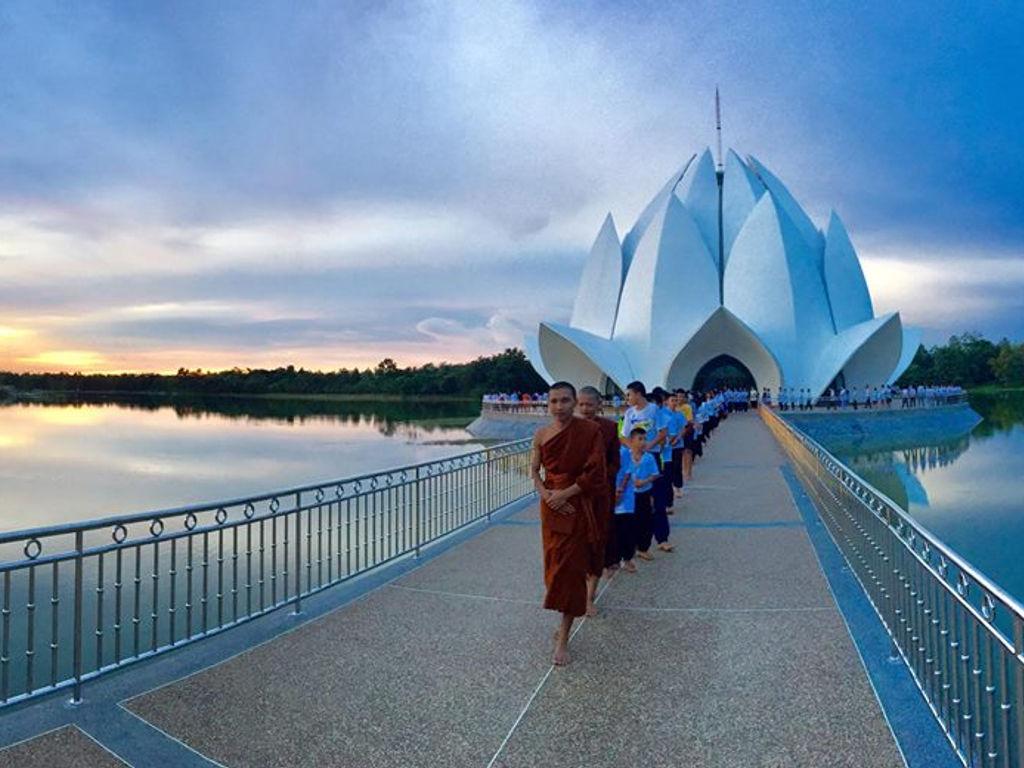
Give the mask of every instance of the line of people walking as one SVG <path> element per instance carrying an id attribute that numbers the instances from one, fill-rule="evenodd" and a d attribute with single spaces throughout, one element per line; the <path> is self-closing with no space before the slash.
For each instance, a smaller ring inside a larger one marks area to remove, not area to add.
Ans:
<path id="1" fill-rule="evenodd" d="M 865 385 L 861 387 L 831 387 L 819 397 L 814 396 L 810 388 L 783 387 L 779 389 L 777 401 L 780 410 L 812 410 L 819 407 L 831 410 L 851 408 L 855 410 L 862 408 L 910 408 L 933 407 L 959 402 L 965 395 L 964 389 L 957 385 L 930 386 L 875 386 Z M 772 389 L 765 387 L 760 400 L 766 405 L 773 405 Z"/>
<path id="2" fill-rule="evenodd" d="M 670 522 L 697 461 L 721 420 L 740 405 L 720 391 L 702 393 L 656 388 L 649 392 L 641 381 L 631 382 L 626 389 L 627 409 L 617 421 L 602 416 L 602 393 L 587 385 L 578 392 L 570 382 L 555 382 L 547 393 L 550 422 L 536 431 L 531 475 L 540 499 L 545 591 L 544 607 L 562 613 L 555 635 L 554 665 L 569 663 L 567 644 L 575 618 L 596 614 L 595 597 L 601 577 L 611 578 L 618 569 L 631 574 L 638 573 L 637 560 L 649 562 L 673 552 Z"/>

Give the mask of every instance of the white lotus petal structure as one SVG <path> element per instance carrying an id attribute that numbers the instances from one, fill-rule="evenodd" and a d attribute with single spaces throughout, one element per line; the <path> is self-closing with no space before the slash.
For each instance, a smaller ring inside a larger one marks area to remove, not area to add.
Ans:
<path id="1" fill-rule="evenodd" d="M 612 383 L 621 389 L 636 378 L 648 385 L 690 388 L 703 366 L 725 354 L 748 368 L 758 387 L 806 387 L 819 396 L 840 376 L 847 386 L 874 386 L 895 381 L 910 364 L 919 343 L 920 333 L 903 327 L 898 312 L 876 317 L 858 257 L 840 218 L 833 212 L 824 231 L 818 228 L 779 179 L 754 157 L 744 160 L 730 149 L 720 172 L 708 149 L 672 176 L 621 241 L 609 213 L 586 261 L 569 325 L 545 321 L 525 342 L 527 355 L 538 372 L 549 382 L 562 379 L 608 391 Z"/>

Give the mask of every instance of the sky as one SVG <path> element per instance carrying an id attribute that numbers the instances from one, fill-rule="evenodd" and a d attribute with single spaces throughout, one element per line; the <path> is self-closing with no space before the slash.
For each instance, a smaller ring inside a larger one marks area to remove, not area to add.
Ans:
<path id="1" fill-rule="evenodd" d="M 584 259 L 608 211 L 623 236 L 647 201 L 689 156 L 714 143 L 713 89 L 722 89 L 724 144 L 759 158 L 781 178 L 820 226 L 834 208 L 852 233 L 878 312 L 896 310 L 932 344 L 965 330 L 1024 340 L 1024 42 L 1024 5 L 1019 3 L 633 2 L 234 1 L 145 3 L 8 0 L 0 5 L 0 255 L 0 370 L 160 371 L 289 365 L 325 370 L 371 366 L 386 356 L 403 365 L 465 360 L 515 345 L 540 319 L 567 320 Z"/>

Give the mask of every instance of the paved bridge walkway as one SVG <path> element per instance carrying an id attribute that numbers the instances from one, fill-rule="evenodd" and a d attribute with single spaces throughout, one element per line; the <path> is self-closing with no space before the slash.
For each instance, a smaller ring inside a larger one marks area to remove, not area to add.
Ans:
<path id="1" fill-rule="evenodd" d="M 555 616 L 539 608 L 542 591 L 536 505 L 504 518 L 353 602 L 333 608 L 310 601 L 308 620 L 264 643 L 212 665 L 193 661 L 191 648 L 98 682 L 78 709 L 49 701 L 10 716 L 6 743 L 36 727 L 55 729 L 0 752 L 0 766 L 125 765 L 114 753 L 132 765 L 517 767 L 556 766 L 829 766 L 884 767 L 905 765 L 821 567 L 782 470 L 785 459 L 756 414 L 729 418 L 719 430 L 673 523 L 677 551 L 613 579 L 599 596 L 602 615 L 579 624 L 571 646 L 574 662 L 562 670 L 548 666 Z M 223 638 L 255 629 L 244 626 L 198 645 L 230 642 Z M 147 692 L 136 690 L 141 680 L 160 681 L 165 684 Z M 286 629 L 289 617 L 275 619 Z"/>

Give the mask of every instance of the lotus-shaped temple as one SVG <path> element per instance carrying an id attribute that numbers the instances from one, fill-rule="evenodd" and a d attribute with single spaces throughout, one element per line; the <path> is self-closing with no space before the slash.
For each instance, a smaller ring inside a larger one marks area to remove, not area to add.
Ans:
<path id="1" fill-rule="evenodd" d="M 910 363 L 919 344 L 919 332 L 903 328 L 898 312 L 876 317 L 855 249 L 840 218 L 833 212 L 824 231 L 818 228 L 777 177 L 755 158 L 742 159 L 731 149 L 719 171 L 708 149 L 672 176 L 621 241 L 609 213 L 585 264 L 569 325 L 542 321 L 536 335 L 524 340 L 528 357 L 543 378 L 597 386 L 604 392 L 638 378 L 648 384 L 690 388 L 702 367 L 724 354 L 747 367 L 758 387 L 807 387 L 820 396 L 836 378 L 850 388 L 894 382 Z"/>

